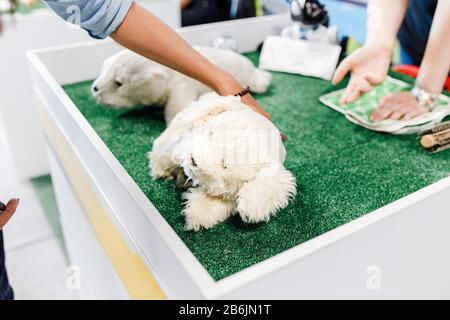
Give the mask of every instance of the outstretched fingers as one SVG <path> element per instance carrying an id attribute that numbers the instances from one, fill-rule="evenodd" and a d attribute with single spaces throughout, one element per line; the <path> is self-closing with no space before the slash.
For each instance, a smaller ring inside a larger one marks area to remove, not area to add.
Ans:
<path id="1" fill-rule="evenodd" d="M 372 90 L 372 85 L 363 77 L 355 77 L 353 76 L 343 94 L 340 100 L 341 105 L 342 104 L 346 104 L 354 102 L 356 100 L 362 95 Z"/>
<path id="2" fill-rule="evenodd" d="M 353 63 L 347 58 L 345 59 L 344 59 L 336 70 L 333 77 L 332 82 L 335 85 L 341 82 L 344 78 L 351 70 L 353 67 Z"/>

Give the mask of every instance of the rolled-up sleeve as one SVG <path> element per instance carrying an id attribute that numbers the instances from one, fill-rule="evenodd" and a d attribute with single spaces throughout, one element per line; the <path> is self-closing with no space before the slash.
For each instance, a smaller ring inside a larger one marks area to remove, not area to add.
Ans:
<path id="1" fill-rule="evenodd" d="M 89 32 L 92 37 L 102 39 L 107 37 L 118 28 L 126 16 L 133 2 L 132 0 L 54 0 L 46 0 L 47 5 L 52 9 L 67 22 L 78 25 Z"/>

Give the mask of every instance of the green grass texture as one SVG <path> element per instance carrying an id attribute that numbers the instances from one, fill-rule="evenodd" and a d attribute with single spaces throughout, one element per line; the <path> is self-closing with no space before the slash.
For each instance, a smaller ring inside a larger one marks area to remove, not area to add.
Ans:
<path id="1" fill-rule="evenodd" d="M 197 232 L 184 231 L 184 220 L 181 214 L 182 205 L 181 192 L 172 181 L 152 181 L 148 173 L 148 161 L 146 155 L 151 148 L 153 142 L 165 128 L 162 112 L 151 108 L 128 111 L 108 108 L 98 105 L 89 90 L 91 81 L 67 85 L 63 88 L 107 146 L 157 209 L 215 280 L 219 280 L 267 259 L 395 201 L 450 175 L 450 151 L 432 155 L 425 152 L 420 148 L 416 136 L 394 136 L 373 132 L 350 123 L 339 113 L 321 104 L 318 100 L 322 94 L 344 87 L 345 83 L 335 88 L 327 81 L 291 74 L 273 73 L 273 84 L 267 93 L 255 96 L 257 100 L 273 117 L 273 121 L 289 138 L 286 144 L 287 158 L 285 165 L 297 178 L 298 194 L 294 201 L 266 224 L 245 224 L 236 216 L 210 229 Z M 258 53 L 249 53 L 249 57 L 256 63 L 258 59 Z M 392 75 L 406 81 L 412 82 L 409 78 Z"/>

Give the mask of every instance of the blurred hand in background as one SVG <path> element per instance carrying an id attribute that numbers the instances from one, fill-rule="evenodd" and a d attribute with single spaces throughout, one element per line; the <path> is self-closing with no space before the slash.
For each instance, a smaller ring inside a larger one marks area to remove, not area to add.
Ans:
<path id="1" fill-rule="evenodd" d="M 0 230 L 4 229 L 3 228 L 8 222 L 14 214 L 15 213 L 19 203 L 19 199 L 12 199 L 5 205 L 4 206 L 1 202 L 0 205 L 1 206 L 5 208 L 0 208 Z"/>

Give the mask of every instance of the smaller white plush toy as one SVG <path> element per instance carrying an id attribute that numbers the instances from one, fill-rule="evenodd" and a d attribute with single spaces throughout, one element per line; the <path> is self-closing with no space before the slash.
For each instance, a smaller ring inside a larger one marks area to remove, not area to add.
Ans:
<path id="1" fill-rule="evenodd" d="M 252 110 L 240 101 L 238 97 L 221 97 L 214 93 L 208 93 L 179 113 L 153 145 L 153 149 L 149 154 L 151 176 L 155 178 L 165 178 L 169 179 L 185 176 L 192 185 L 183 195 L 186 201 L 183 211 L 186 220 L 185 229 L 195 230 L 210 228 L 237 213 L 245 222 L 254 223 L 268 221 L 278 210 L 287 206 L 290 200 L 296 193 L 296 184 L 294 176 L 283 165 L 286 152 L 280 137 L 280 132 L 270 121 Z"/>
<path id="2" fill-rule="evenodd" d="M 124 50 L 104 61 L 100 76 L 94 82 L 91 89 L 93 95 L 102 103 L 119 108 L 130 108 L 140 105 L 156 105 L 165 107 L 165 119 L 168 124 L 177 113 L 197 99 L 203 94 L 210 91 L 207 87 L 198 82 L 135 53 L 128 50 Z M 196 47 L 194 48 L 211 62 L 232 75 L 244 86 L 249 86 L 251 91 L 257 93 L 265 93 L 272 81 L 271 74 L 255 67 L 249 59 L 233 51 L 206 47 Z"/>

